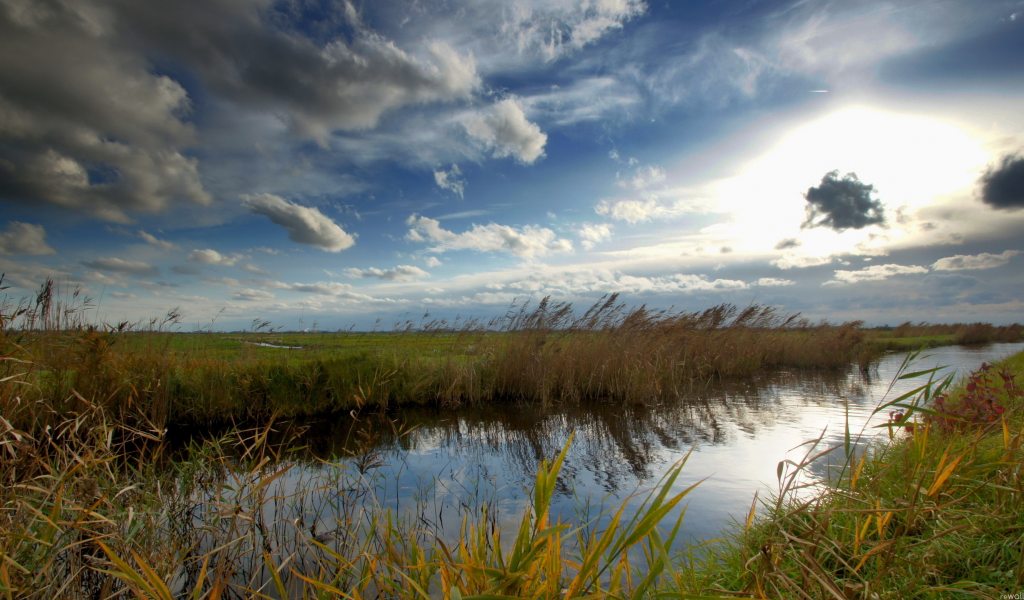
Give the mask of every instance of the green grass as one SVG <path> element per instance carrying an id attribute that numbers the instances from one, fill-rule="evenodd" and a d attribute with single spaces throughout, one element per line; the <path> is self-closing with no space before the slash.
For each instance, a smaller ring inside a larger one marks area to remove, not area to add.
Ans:
<path id="1" fill-rule="evenodd" d="M 0 308 L 0 351 L 12 360 L 0 366 L 0 378 L 17 372 L 21 393 L 0 397 L 0 406 L 14 427 L 31 433 L 48 426 L 53 416 L 80 412 L 86 399 L 113 414 L 139 412 L 158 427 L 177 424 L 216 424 L 240 420 L 257 421 L 271 417 L 345 413 L 360 407 L 405 404 L 445 406 L 487 402 L 648 401 L 678 393 L 695 382 L 748 376 L 770 368 L 845 368 L 851 361 L 871 359 L 858 323 L 813 324 L 770 307 L 722 305 L 698 312 L 670 312 L 628 307 L 612 295 L 579 315 L 567 304 L 547 302 L 512 307 L 504 317 L 488 322 L 401 324 L 395 332 L 279 334 L 257 319 L 247 333 L 171 333 L 178 316 L 173 310 L 162 322 L 97 328 L 81 324 L 81 306 L 52 298 L 52 287 L 43 287 L 36 299 L 7 314 Z"/>
<path id="2" fill-rule="evenodd" d="M 664 520 L 692 489 L 670 493 L 686 462 L 675 464 L 628 519 L 622 504 L 601 515 L 581 513 L 577 525 L 555 521 L 547 514 L 565 452 L 539 465 L 528 508 L 516 528 L 500 529 L 486 505 L 466 514 L 456 539 L 440 537 L 417 512 L 398 514 L 375 502 L 374 451 L 369 444 L 348 463 L 329 464 L 285 486 L 296 465 L 285 448 L 267 445 L 271 425 L 253 430 L 232 430 L 217 440 L 194 443 L 185 457 L 169 462 L 158 443 L 160 434 L 143 422 L 120 423 L 96 405 L 34 437 L 0 423 L 0 598 L 219 598 L 252 597 L 482 600 L 498 598 L 585 599 L 608 598 L 947 598 L 954 594 L 990 599 L 1020 589 L 1022 577 L 1024 414 L 1016 403 L 997 422 L 940 429 L 926 418 L 913 434 L 876 446 L 870 454 L 853 454 L 841 479 L 811 489 L 798 477 L 822 449 L 811 445 L 806 459 L 781 472 L 782 493 L 742 520 L 728 542 L 674 550 L 683 519 Z M 908 397 L 895 403 L 927 417 L 927 408 Z M 1005 363 L 1020 376 L 1024 374 L 1024 352 Z M 935 398 L 935 383 L 919 399 Z"/>
<path id="3" fill-rule="evenodd" d="M 866 342 L 880 352 L 895 352 L 910 351 L 925 348 L 954 345 L 958 345 L 957 337 L 953 334 L 926 335 L 911 337 L 897 337 L 874 335 L 869 333 Z"/>
<path id="4" fill-rule="evenodd" d="M 1018 387 L 1024 383 L 1024 356 L 1022 352 L 1000 364 L 1012 372 L 1018 389 L 992 388 L 1008 410 L 990 421 L 959 421 L 950 426 L 932 412 L 940 392 L 953 400 L 969 392 L 961 385 L 942 391 L 938 383 L 924 389 L 916 402 L 906 399 L 889 408 L 918 414 L 913 434 L 900 433 L 907 420 L 891 424 L 894 441 L 875 445 L 868 454 L 851 454 L 840 478 L 814 491 L 800 490 L 798 477 L 821 447 L 812 446 L 805 461 L 780 467 L 781 493 L 761 506 L 761 511 L 734 532 L 729 543 L 716 549 L 701 566 L 709 586 L 781 598 L 936 598 L 963 597 L 996 598 L 1019 591 L 1024 583 L 1024 479 L 1024 409 Z"/>

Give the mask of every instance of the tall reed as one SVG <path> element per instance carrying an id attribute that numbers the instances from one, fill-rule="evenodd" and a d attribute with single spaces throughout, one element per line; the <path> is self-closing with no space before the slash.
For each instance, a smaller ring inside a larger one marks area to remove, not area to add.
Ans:
<path id="1" fill-rule="evenodd" d="M 238 352 L 213 349 L 211 335 L 187 337 L 192 347 L 183 346 L 184 335 L 169 333 L 182 317 L 173 310 L 163 320 L 90 326 L 85 319 L 89 299 L 61 303 L 48 283 L 36 298 L 4 314 L 0 346 L 11 361 L 28 360 L 18 398 L 1 399 L 14 426 L 30 432 L 48 425 L 42 415 L 80 411 L 79 395 L 115 414 L 140 415 L 160 428 L 173 423 L 207 423 L 349 411 L 360 406 L 402 403 L 453 404 L 515 400 L 533 402 L 595 400 L 647 402 L 709 379 L 745 377 L 758 371 L 780 367 L 838 368 L 866 355 L 859 323 L 815 324 L 772 307 L 720 305 L 703 311 L 653 311 L 643 306 L 630 308 L 612 294 L 578 316 L 570 304 L 547 301 L 513 305 L 505 316 L 489 321 L 399 323 L 397 333 L 370 336 L 352 349 L 312 349 L 290 355 L 256 346 L 267 322 L 256 321 Z M 43 402 L 49 410 L 14 410 L 10 403 Z"/>

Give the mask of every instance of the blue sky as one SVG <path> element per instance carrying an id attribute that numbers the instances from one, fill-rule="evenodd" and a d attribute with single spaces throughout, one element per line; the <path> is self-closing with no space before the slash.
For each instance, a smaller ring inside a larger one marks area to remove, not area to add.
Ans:
<path id="1" fill-rule="evenodd" d="M 795 1 L 656 2 L 640 0 L 350 1 L 188 0 L 172 3 L 69 0 L 0 0 L 0 200 L 0 264 L 11 299 L 27 295 L 47 277 L 92 296 L 98 320 L 148 319 L 179 305 L 187 323 L 233 329 L 262 317 L 285 329 L 365 327 L 427 312 L 437 317 L 502 315 L 511 302 L 550 296 L 583 307 L 614 291 L 632 303 L 695 310 L 724 302 L 772 304 L 811 318 L 884 322 L 1024 321 L 1024 1 L 847 2 Z"/>

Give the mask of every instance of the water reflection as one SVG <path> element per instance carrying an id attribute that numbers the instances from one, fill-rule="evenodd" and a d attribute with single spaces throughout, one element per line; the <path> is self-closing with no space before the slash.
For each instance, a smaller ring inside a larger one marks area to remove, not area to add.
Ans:
<path id="1" fill-rule="evenodd" d="M 822 436 L 820 449 L 842 444 L 847 423 L 860 449 L 887 432 L 873 427 L 888 417 L 871 413 L 886 394 L 892 399 L 920 384 L 916 379 L 899 381 L 889 390 L 904 355 L 891 355 L 866 374 L 854 368 L 827 372 L 780 371 L 745 380 L 702 384 L 677 397 L 651 403 L 594 402 L 554 404 L 504 404 L 469 406 L 450 411 L 409 407 L 383 414 L 367 414 L 305 423 L 305 453 L 288 456 L 289 471 L 263 492 L 278 500 L 259 509 L 284 539 L 303 528 L 318 536 L 345 531 L 356 521 L 351 489 L 364 490 L 361 500 L 411 514 L 427 529 L 450 538 L 457 537 L 463 516 L 488 506 L 497 525 L 517 522 L 526 506 L 539 461 L 554 457 L 576 431 L 552 505 L 552 512 L 577 523 L 580 505 L 603 509 L 627 499 L 626 519 L 637 509 L 632 494 L 655 484 L 675 463 L 693 449 L 686 466 L 675 486 L 676 492 L 703 481 L 689 497 L 684 525 L 689 540 L 716 537 L 732 515 L 746 514 L 755 491 L 769 492 L 777 488 L 776 467 L 785 458 L 800 460 L 806 448 L 793 450 L 805 441 Z M 946 364 L 964 374 L 981 364 L 1024 349 L 1024 344 L 1000 344 L 981 348 L 939 347 L 917 362 L 917 370 Z M 814 463 L 810 473 L 820 477 L 842 459 L 841 452 Z M 227 490 L 245 490 L 246 485 L 232 483 Z M 354 488 L 351 476 L 362 482 Z"/>
<path id="2" fill-rule="evenodd" d="M 742 381 L 711 383 L 697 386 L 678 397 L 647 404 L 600 402 L 561 404 L 507 404 L 471 406 L 449 411 L 410 407 L 395 412 L 311 423 L 306 436 L 311 458 L 354 461 L 369 453 L 383 461 L 379 468 L 382 503 L 398 508 L 420 506 L 427 497 L 437 521 L 458 523 L 460 514 L 477 501 L 500 507 L 506 520 L 517 520 L 540 461 L 557 455 L 573 430 L 576 434 L 564 467 L 553 509 L 570 517 L 580 501 L 611 503 L 653 484 L 676 461 L 694 448 L 682 478 L 675 484 L 680 490 L 705 477 L 689 504 L 686 529 L 696 537 L 713 537 L 729 517 L 747 511 L 754 491 L 776 488 L 776 467 L 783 458 L 799 458 L 803 451 L 789 452 L 803 442 L 824 435 L 821 448 L 842 444 L 847 422 L 854 437 L 862 433 L 861 447 L 886 431 L 872 428 L 888 416 L 871 414 L 888 389 L 905 355 L 887 356 L 867 375 L 853 368 L 837 372 L 777 372 Z M 917 362 L 917 369 L 946 365 L 963 372 L 1024 348 L 1024 344 L 998 344 L 980 348 L 945 347 L 932 350 Z M 918 380 L 898 381 L 887 397 L 894 398 L 920 384 Z M 813 473 L 823 476 L 836 456 L 815 463 Z M 316 469 L 318 463 L 311 461 L 303 468 Z"/>

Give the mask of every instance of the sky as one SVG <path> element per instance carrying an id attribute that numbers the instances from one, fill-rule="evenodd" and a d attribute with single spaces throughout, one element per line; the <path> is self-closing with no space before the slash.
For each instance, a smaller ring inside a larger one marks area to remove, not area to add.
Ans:
<path id="1" fill-rule="evenodd" d="M 724 303 L 767 304 L 810 318 L 895 325 L 904 322 L 1024 322 L 1024 0 L 891 1 L 747 0 L 684 2 L 645 0 L 214 0 L 143 3 L 124 0 L 0 0 L 0 263 L 9 304 L 29 296 L 51 277 L 66 296 L 80 288 L 94 322 L 146 321 L 178 306 L 184 329 L 239 329 L 259 318 L 285 330 L 385 327 L 409 319 L 496 316 L 516 305 L 549 297 L 584 309 L 612 292 L 631 305 L 694 311 Z"/>

